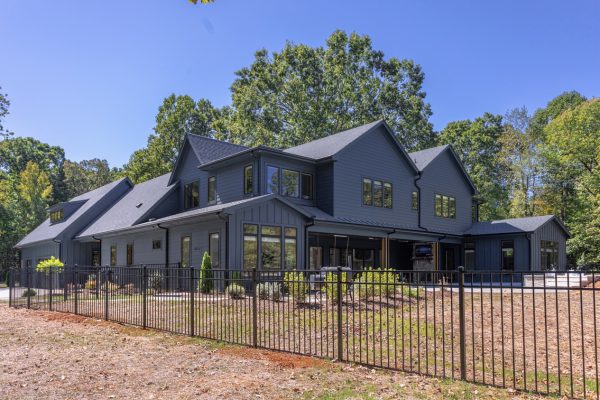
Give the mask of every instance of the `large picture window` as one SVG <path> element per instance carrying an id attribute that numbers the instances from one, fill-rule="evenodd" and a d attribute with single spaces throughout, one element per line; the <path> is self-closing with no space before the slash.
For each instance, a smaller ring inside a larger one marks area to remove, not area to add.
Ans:
<path id="1" fill-rule="evenodd" d="M 456 201 L 454 197 L 439 194 L 435 194 L 435 215 L 439 217 L 450 218 L 456 218 Z"/>
<path id="2" fill-rule="evenodd" d="M 380 180 L 372 180 L 368 178 L 362 178 L 362 204 L 368 206 L 392 208 L 393 204 L 393 188 L 391 183 Z"/>
<path id="3" fill-rule="evenodd" d="M 550 270 L 554 270 L 558 268 L 558 242 L 552 241 L 547 241 L 541 240 L 541 270 L 543 271 Z"/>
<path id="4" fill-rule="evenodd" d="M 267 177 L 266 181 L 267 185 L 267 193 L 279 193 L 279 169 L 278 167 L 268 166 L 267 169 Z"/>
<path id="5" fill-rule="evenodd" d="M 283 169 L 282 172 L 282 194 L 286 196 L 293 197 L 299 197 L 299 172 Z"/>
<path id="6" fill-rule="evenodd" d="M 307 199 L 308 200 L 313 199 L 313 176 L 310 174 L 306 174 L 304 173 L 300 175 L 302 179 L 301 186 L 301 195 L 303 199 Z"/>
<path id="7" fill-rule="evenodd" d="M 209 234 L 209 254 L 211 258 L 212 266 L 214 268 L 218 268 L 220 264 L 220 234 L 217 232 Z"/>
<path id="8" fill-rule="evenodd" d="M 194 208 L 199 206 L 199 186 L 198 182 L 191 182 L 184 185 L 184 209 Z"/>
<path id="9" fill-rule="evenodd" d="M 501 242 L 502 256 L 502 269 L 509 271 L 514 271 L 514 242 L 511 240 L 504 240 Z"/>
<path id="10" fill-rule="evenodd" d="M 243 265 L 244 269 L 251 269 L 257 267 L 258 255 L 258 226 L 253 224 L 244 224 L 243 252 Z"/>
<path id="11" fill-rule="evenodd" d="M 284 229 L 285 235 L 285 239 L 284 237 L 285 245 L 284 249 L 285 251 L 285 269 L 291 270 L 297 268 L 297 229 L 292 227 Z"/>
<path id="12" fill-rule="evenodd" d="M 266 270 L 271 269 L 281 269 L 281 264 L 282 245 L 281 240 L 281 227 L 277 226 L 261 226 L 261 254 L 262 268 Z"/>
<path id="13" fill-rule="evenodd" d="M 215 203 L 216 201 L 216 178 L 217 177 L 213 176 L 208 178 L 208 203 Z"/>
<path id="14" fill-rule="evenodd" d="M 244 168 L 244 194 L 247 195 L 251 195 L 253 192 L 253 165 L 249 165 Z"/>

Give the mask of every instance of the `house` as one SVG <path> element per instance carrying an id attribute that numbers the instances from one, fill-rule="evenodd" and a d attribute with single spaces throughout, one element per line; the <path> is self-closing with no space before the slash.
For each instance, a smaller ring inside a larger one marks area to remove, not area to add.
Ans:
<path id="1" fill-rule="evenodd" d="M 254 268 L 273 270 L 298 268 L 315 270 L 325 266 L 349 266 L 357 269 L 376 266 L 404 269 L 432 269 L 451 270 L 462 264 L 468 269 L 532 271 L 566 267 L 565 243 L 570 233 L 555 216 L 532 217 L 489 222 L 477 222 L 479 201 L 476 188 L 451 146 L 441 146 L 408 154 L 385 122 L 377 121 L 284 150 L 260 146 L 250 148 L 188 134 L 172 172 L 135 186 L 125 178 L 50 208 L 50 217 L 17 244 L 23 265 L 34 265 L 43 259 L 56 255 L 69 264 L 104 265 L 176 264 L 185 267 L 200 264 L 204 251 L 210 252 L 215 268 L 238 270 Z"/>

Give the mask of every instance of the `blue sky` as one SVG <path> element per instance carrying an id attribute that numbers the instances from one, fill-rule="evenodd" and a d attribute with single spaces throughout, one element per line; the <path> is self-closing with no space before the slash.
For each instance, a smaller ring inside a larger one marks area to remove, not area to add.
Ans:
<path id="1" fill-rule="evenodd" d="M 410 58 L 421 65 L 426 75 L 425 89 L 434 114 L 432 120 L 436 129 L 442 129 L 449 121 L 476 117 L 487 111 L 503 114 L 510 108 L 524 105 L 533 111 L 563 91 L 576 90 L 589 97 L 600 95 L 600 1 L 439 1 L 419 0 L 405 1 L 245 0 L 218 0 L 209 6 L 193 6 L 185 0 L 159 0 L 129 1 L 1 0 L 0 5 L 0 84 L 12 103 L 5 126 L 20 135 L 35 137 L 45 142 L 63 146 L 69 159 L 106 158 L 112 165 L 121 166 L 134 150 L 144 146 L 154 124 L 154 118 L 163 98 L 172 93 L 208 98 L 217 106 L 228 104 L 235 70 L 250 64 L 257 49 L 280 50 L 286 40 L 320 46 L 336 28 L 370 35 L 375 48 L 384 51 L 387 57 Z"/>

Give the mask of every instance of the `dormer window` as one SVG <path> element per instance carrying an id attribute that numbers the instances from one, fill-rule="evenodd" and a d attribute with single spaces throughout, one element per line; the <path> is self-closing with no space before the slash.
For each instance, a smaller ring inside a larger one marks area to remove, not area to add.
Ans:
<path id="1" fill-rule="evenodd" d="M 55 223 L 63 220 L 64 218 L 64 209 L 60 208 L 62 209 L 55 210 L 50 212 L 50 219 L 51 223 Z"/>

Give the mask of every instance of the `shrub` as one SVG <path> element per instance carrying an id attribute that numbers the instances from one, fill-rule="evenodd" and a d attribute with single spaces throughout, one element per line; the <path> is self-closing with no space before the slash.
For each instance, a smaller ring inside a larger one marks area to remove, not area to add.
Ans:
<path id="1" fill-rule="evenodd" d="M 274 301 L 279 301 L 281 297 L 281 284 L 274 282 L 268 282 L 266 283 L 262 283 L 258 284 L 256 288 L 258 297 L 263 300 L 267 300 L 270 299 Z"/>
<path id="2" fill-rule="evenodd" d="M 108 286 L 108 291 L 110 292 L 114 292 L 118 290 L 119 289 L 119 285 L 115 283 L 111 282 L 109 282 L 102 285 L 102 290 L 107 290 L 107 284 Z"/>
<path id="3" fill-rule="evenodd" d="M 24 297 L 31 297 L 36 296 L 37 292 L 33 289 L 26 289 L 22 294 L 21 296 Z"/>
<path id="4" fill-rule="evenodd" d="M 332 301 L 336 301 L 338 293 L 338 272 L 327 272 L 324 283 L 324 290 L 328 298 Z M 341 290 L 342 298 L 344 298 L 347 292 L 348 288 L 348 276 L 346 272 L 341 272 Z"/>
<path id="5" fill-rule="evenodd" d="M 146 287 L 150 292 L 155 293 L 160 292 L 161 288 L 162 278 L 159 271 L 152 271 L 149 275 L 147 279 L 147 283 Z"/>
<path id="6" fill-rule="evenodd" d="M 388 297 L 392 296 L 395 292 L 397 280 L 393 272 L 386 271 L 378 269 L 367 268 L 361 273 L 359 278 L 355 281 L 356 283 L 355 287 L 360 298 L 370 298 L 376 296 L 383 296 Z"/>
<path id="7" fill-rule="evenodd" d="M 300 272 L 296 271 L 287 271 L 284 276 L 284 282 L 285 288 L 291 297 L 298 303 L 304 302 L 309 289 L 309 285 L 305 278 L 304 274 Z"/>
<path id="8" fill-rule="evenodd" d="M 96 275 L 95 274 L 92 274 L 88 275 L 88 278 L 84 286 L 85 289 L 92 290 L 96 289 L 97 279 Z"/>
<path id="9" fill-rule="evenodd" d="M 210 293 L 213 287 L 212 261 L 210 256 L 208 252 L 204 252 L 200 273 L 199 281 L 198 285 L 200 293 Z"/>
<path id="10" fill-rule="evenodd" d="M 225 293 L 232 299 L 243 299 L 245 295 L 245 288 L 240 285 L 233 283 L 234 284 L 230 284 L 225 290 Z"/>
<path id="11" fill-rule="evenodd" d="M 62 271 L 64 267 L 64 263 L 63 263 L 58 259 L 53 256 L 52 255 L 49 259 L 42 261 L 37 264 L 36 271 L 41 272 L 43 272 L 47 274 L 50 272 L 50 268 L 52 268 L 53 272 L 60 272 Z"/>

